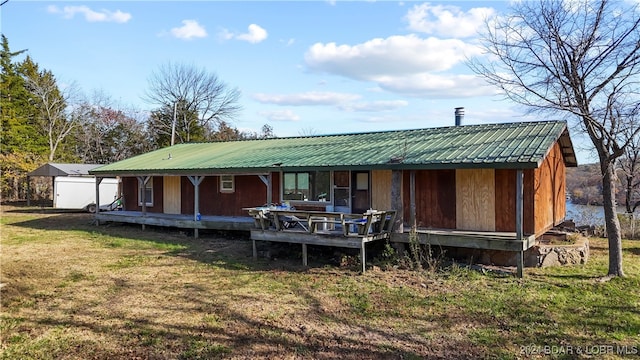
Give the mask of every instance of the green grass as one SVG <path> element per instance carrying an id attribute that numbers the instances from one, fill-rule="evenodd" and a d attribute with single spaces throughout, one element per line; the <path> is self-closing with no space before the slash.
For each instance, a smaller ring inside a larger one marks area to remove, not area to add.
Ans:
<path id="1" fill-rule="evenodd" d="M 494 273 L 485 274 L 459 266 L 433 271 L 375 270 L 359 275 L 356 267 L 329 267 L 325 258 L 308 268 L 301 267 L 299 257 L 252 261 L 250 241 L 228 240 L 208 234 L 197 240 L 175 231 L 121 225 L 93 226 L 90 215 L 8 212 L 1 214 L 2 267 L 1 272 L 0 359 L 114 358 L 201 359 L 232 358 L 326 358 L 362 359 L 475 358 L 504 359 L 539 357 L 539 349 L 556 349 L 543 357 L 558 358 L 582 358 L 576 354 L 560 353 L 560 349 L 605 345 L 640 350 L 640 241 L 623 241 L 626 277 L 600 282 L 607 269 L 606 240 L 591 239 L 591 257 L 586 265 L 526 270 L 525 279 Z M 622 358 L 609 350 L 596 358 Z"/>

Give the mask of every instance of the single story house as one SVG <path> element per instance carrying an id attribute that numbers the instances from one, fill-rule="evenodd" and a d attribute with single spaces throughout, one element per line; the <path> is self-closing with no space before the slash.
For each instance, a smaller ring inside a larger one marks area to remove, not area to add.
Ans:
<path id="1" fill-rule="evenodd" d="M 245 209 L 265 204 L 286 202 L 297 209 L 350 213 L 362 213 L 369 209 L 393 209 L 398 213 L 392 241 L 405 241 L 408 228 L 431 231 L 430 238 L 444 245 L 497 249 L 522 252 L 530 247 L 536 238 L 565 219 L 565 168 L 577 165 L 575 153 L 565 121 L 539 121 L 440 127 L 419 129 L 217 142 L 178 144 L 90 170 L 97 177 L 121 177 L 125 211 L 120 214 L 98 213 L 98 220 L 184 227 L 196 229 L 251 229 L 253 224 Z"/>

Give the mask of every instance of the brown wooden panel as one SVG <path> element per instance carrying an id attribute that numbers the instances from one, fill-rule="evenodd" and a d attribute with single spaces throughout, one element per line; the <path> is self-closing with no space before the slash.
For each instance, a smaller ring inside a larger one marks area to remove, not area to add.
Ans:
<path id="1" fill-rule="evenodd" d="M 439 170 L 435 171 L 423 171 L 420 178 L 429 177 L 428 181 L 424 182 L 416 180 L 421 190 L 424 185 L 429 184 L 430 190 L 430 195 L 428 199 L 429 203 L 421 203 L 419 209 L 424 211 L 427 216 L 425 223 L 426 227 L 454 229 L 456 226 L 456 174 L 455 170 Z"/>
<path id="2" fill-rule="evenodd" d="M 182 214 L 189 214 L 193 215 L 194 211 L 194 193 L 195 189 L 190 180 L 186 176 L 181 179 L 181 210 Z M 202 184 L 212 177 L 206 177 L 203 181 L 200 186 L 200 194 L 202 199 L 208 198 L 202 194 L 203 188 L 204 188 Z M 208 214 L 202 210 L 203 202 L 201 199 L 200 205 L 200 210 L 201 214 Z"/>
<path id="3" fill-rule="evenodd" d="M 456 169 L 456 228 L 466 230 L 489 231 L 495 231 L 495 171 L 492 169 Z"/>
<path id="4" fill-rule="evenodd" d="M 534 202 L 535 186 L 535 171 L 532 169 L 528 169 L 523 171 L 524 176 L 523 185 L 523 200 L 524 204 L 523 213 L 523 230 L 525 234 L 535 234 L 535 206 Z"/>
<path id="5" fill-rule="evenodd" d="M 496 231 L 503 232 L 515 232 L 516 216 L 516 180 L 517 170 L 495 169 L 495 190 L 496 194 L 495 209 L 495 221 Z"/>
<path id="6" fill-rule="evenodd" d="M 391 170 L 377 170 L 371 172 L 372 192 L 371 194 L 372 202 L 371 206 L 375 209 L 384 210 L 391 210 L 391 184 L 392 174 Z"/>
<path id="7" fill-rule="evenodd" d="M 138 182 L 137 178 L 133 177 L 122 177 L 122 191 L 124 202 L 124 210 L 131 211 L 138 211 L 139 207 L 138 206 L 137 198 L 138 194 L 137 186 Z"/>
<path id="8" fill-rule="evenodd" d="M 181 214 L 181 176 L 163 176 L 163 212 L 167 214 Z"/>
<path id="9" fill-rule="evenodd" d="M 334 174 L 334 185 L 338 187 L 349 187 L 350 185 L 349 179 L 350 173 L 349 171 L 335 171 Z"/>
<path id="10" fill-rule="evenodd" d="M 456 226 L 456 181 L 455 170 L 419 170 L 415 172 L 416 184 L 416 222 L 418 227 L 427 228 L 433 228 L 454 229 Z M 403 177 L 403 199 L 405 223 L 410 222 L 410 176 L 408 170 Z"/>

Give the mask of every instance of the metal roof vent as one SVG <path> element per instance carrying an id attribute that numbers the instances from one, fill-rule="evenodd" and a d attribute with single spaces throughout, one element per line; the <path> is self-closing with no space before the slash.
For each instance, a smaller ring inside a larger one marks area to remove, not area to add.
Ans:
<path id="1" fill-rule="evenodd" d="M 461 126 L 464 116 L 464 107 L 456 107 L 455 110 L 455 125 L 457 126 Z"/>

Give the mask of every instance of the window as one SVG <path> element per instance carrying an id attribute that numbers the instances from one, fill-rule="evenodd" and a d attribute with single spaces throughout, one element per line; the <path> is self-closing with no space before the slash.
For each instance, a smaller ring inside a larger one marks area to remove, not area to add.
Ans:
<path id="1" fill-rule="evenodd" d="M 221 175 L 220 178 L 220 191 L 223 192 L 229 193 L 234 192 L 234 176 L 232 175 Z"/>
<path id="2" fill-rule="evenodd" d="M 142 193 L 144 192 L 145 196 L 146 206 L 153 206 L 153 178 L 151 177 L 146 184 L 147 185 L 141 184 L 139 182 L 140 186 L 138 193 L 138 202 L 139 206 L 142 206 Z"/>
<path id="3" fill-rule="evenodd" d="M 290 172 L 284 173 L 283 188 L 283 200 L 314 201 L 330 201 L 330 171 L 312 171 L 310 172 Z"/>

